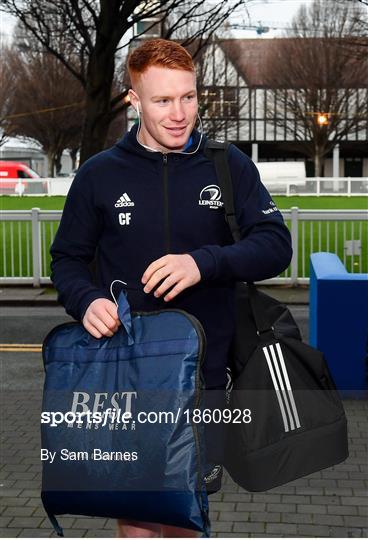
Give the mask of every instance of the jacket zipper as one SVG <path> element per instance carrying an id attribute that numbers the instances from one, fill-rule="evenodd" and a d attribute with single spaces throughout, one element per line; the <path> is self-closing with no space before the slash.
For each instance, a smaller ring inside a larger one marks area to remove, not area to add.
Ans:
<path id="1" fill-rule="evenodd" d="M 168 156 L 164 152 L 163 157 L 163 180 L 164 202 L 164 216 L 165 238 L 165 250 L 166 254 L 170 254 L 170 244 L 169 213 L 168 190 Z"/>

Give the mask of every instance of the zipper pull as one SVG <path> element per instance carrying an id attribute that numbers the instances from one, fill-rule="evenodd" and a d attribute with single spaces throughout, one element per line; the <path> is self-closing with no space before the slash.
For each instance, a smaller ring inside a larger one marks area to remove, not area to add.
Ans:
<path id="1" fill-rule="evenodd" d="M 167 155 L 165 152 L 163 155 L 163 160 L 165 165 L 167 165 L 167 159 L 168 161 Z"/>

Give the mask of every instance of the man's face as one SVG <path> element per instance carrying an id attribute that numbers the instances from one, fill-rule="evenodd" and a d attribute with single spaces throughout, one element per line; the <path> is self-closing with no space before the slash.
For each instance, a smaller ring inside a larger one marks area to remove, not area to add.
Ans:
<path id="1" fill-rule="evenodd" d="M 195 73 L 183 70 L 166 68 L 157 66 L 150 66 L 141 76 L 135 90 L 129 90 L 129 96 L 135 109 L 139 108 L 141 119 L 141 130 L 139 134 L 139 141 L 153 148 L 163 151 L 183 150 L 196 121 L 198 106 L 196 87 L 196 78 Z"/>

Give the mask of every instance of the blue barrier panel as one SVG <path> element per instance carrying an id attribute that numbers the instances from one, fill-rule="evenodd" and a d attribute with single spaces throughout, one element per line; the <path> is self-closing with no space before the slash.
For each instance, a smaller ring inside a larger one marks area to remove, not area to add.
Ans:
<path id="1" fill-rule="evenodd" d="M 312 254 L 310 260 L 310 345 L 320 350 L 324 353 L 334 380 L 342 396 L 361 397 L 367 397 L 368 383 L 367 363 L 368 345 L 368 274 L 352 274 L 348 272 L 338 257 L 334 254 L 321 252 Z"/>

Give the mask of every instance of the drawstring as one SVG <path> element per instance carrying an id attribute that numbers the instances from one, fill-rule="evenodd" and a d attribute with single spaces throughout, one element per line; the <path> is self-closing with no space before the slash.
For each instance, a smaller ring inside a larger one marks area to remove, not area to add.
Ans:
<path id="1" fill-rule="evenodd" d="M 128 284 L 120 280 L 116 279 L 117 280 L 113 280 L 110 286 L 110 293 L 113 298 L 116 305 L 117 307 L 118 305 L 118 303 L 116 299 L 114 294 L 113 293 L 113 287 L 114 283 L 118 282 L 124 284 L 122 285 L 126 285 Z"/>

